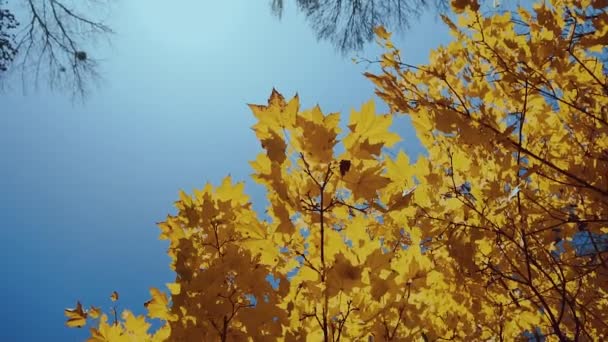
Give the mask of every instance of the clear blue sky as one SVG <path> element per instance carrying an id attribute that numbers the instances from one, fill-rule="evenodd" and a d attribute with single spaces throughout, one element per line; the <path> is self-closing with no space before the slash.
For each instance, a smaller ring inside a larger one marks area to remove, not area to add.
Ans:
<path id="1" fill-rule="evenodd" d="M 273 86 L 288 98 L 298 91 L 304 109 L 319 104 L 324 112 L 348 112 L 373 97 L 373 86 L 362 74 L 364 66 L 351 63 L 353 54 L 343 57 L 327 43 L 317 42 L 311 29 L 290 1 L 281 22 L 271 15 L 267 0 L 205 1 L 115 0 L 110 24 L 116 32 L 110 48 L 101 48 L 103 84 L 82 104 L 72 104 L 68 95 L 49 93 L 45 88 L 24 95 L 16 91 L 0 94 L 0 202 L 1 266 L 0 297 L 4 308 L 0 312 L 0 341 L 81 341 L 89 332 L 65 327 L 63 310 L 79 301 L 109 309 L 109 295 L 114 289 L 121 294 L 120 306 L 144 314 L 143 303 L 149 299 L 149 287 L 164 288 L 164 284 L 174 279 L 166 254 L 167 242 L 159 241 L 157 223 L 176 210 L 172 207 L 180 188 L 190 192 L 209 181 L 216 184 L 229 172 L 236 180 L 246 180 L 246 189 L 259 212 L 263 208 L 264 192 L 247 178 L 251 171 L 248 163 L 261 149 L 249 127 L 255 122 L 246 103 L 265 104 Z M 443 24 L 432 14 L 424 16 L 410 31 L 394 38 L 409 63 L 425 63 L 430 49 L 450 39 Z M 406 120 L 399 120 L 394 128 L 407 139 L 400 145 L 413 157 L 421 151 Z M 360 55 L 374 59 L 382 52 L 371 43 Z"/>

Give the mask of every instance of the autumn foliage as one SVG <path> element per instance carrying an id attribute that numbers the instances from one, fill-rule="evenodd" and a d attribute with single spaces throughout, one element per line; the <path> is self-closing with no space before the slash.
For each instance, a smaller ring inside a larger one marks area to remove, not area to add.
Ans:
<path id="1" fill-rule="evenodd" d="M 553 1 L 534 5 L 532 9 L 484 16 L 472 1 L 456 1 L 452 4 L 459 12 L 456 23 L 444 16 L 455 41 L 432 52 L 429 64 L 416 66 L 404 62 L 385 29 L 377 29 L 378 40 L 387 50 L 380 60 L 381 72 L 367 75 L 377 88 L 377 94 L 391 107 L 391 114 L 377 114 L 372 101 L 351 112 L 346 132 L 341 132 L 339 113 L 323 114 L 318 107 L 301 111 L 297 95 L 288 101 L 274 90 L 267 105 L 250 105 L 257 122 L 253 128 L 264 149 L 252 163 L 253 180 L 267 187 L 267 221 L 257 217 L 241 185 L 227 178 L 216 188 L 209 184 L 191 194 L 181 193 L 176 205 L 179 213 L 160 223 L 161 238 L 168 240 L 176 281 L 168 285 L 168 294 L 152 288 L 147 319 L 160 319 L 164 325 L 152 334 L 145 316 L 136 317 L 130 312 L 103 314 L 98 308 L 84 309 L 81 304 L 66 311 L 69 326 L 82 326 L 92 318 L 91 341 L 276 341 L 372 341 L 501 340 L 596 341 L 608 339 L 608 87 L 606 81 L 608 18 L 605 1 Z M 386 153 L 401 137 L 389 130 L 393 115 L 409 115 L 427 154 L 413 162 L 402 152 Z"/>

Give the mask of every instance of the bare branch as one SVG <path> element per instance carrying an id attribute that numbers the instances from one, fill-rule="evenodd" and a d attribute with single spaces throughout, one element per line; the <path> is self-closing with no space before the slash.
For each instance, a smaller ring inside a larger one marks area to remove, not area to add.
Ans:
<path id="1" fill-rule="evenodd" d="M 73 97 L 82 99 L 86 96 L 91 84 L 99 80 L 98 67 L 99 60 L 93 57 L 94 52 L 90 43 L 101 37 L 107 37 L 112 34 L 111 28 L 102 21 L 89 18 L 85 13 L 83 6 L 90 5 L 97 7 L 107 6 L 107 1 L 95 1 L 91 0 L 67 3 L 70 0 L 22 0 L 24 5 L 20 13 L 16 13 L 23 23 L 21 29 L 13 35 L 14 45 L 5 44 L 3 38 L 7 34 L 4 29 L 11 27 L 2 25 L 2 17 L 0 17 L 0 52 L 7 46 L 13 48 L 14 55 L 10 62 L 10 67 L 0 71 L 15 73 L 20 75 L 24 92 L 29 88 L 37 88 L 41 81 L 46 80 L 50 88 L 54 90 L 67 90 L 71 92 Z"/>

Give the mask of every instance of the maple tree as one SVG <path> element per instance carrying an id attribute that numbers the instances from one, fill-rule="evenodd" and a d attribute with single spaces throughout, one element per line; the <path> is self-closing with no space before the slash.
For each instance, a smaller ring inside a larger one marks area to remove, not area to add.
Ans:
<path id="1" fill-rule="evenodd" d="M 377 94 L 390 106 L 391 114 L 377 114 L 372 101 L 351 112 L 346 133 L 341 137 L 339 113 L 323 114 L 319 107 L 300 111 L 298 95 L 287 101 L 274 90 L 267 105 L 249 105 L 258 121 L 253 128 L 264 149 L 251 164 L 254 180 L 267 188 L 269 220 L 259 220 L 242 188 L 228 177 L 216 188 L 209 184 L 189 195 L 182 191 L 176 205 L 178 213 L 159 224 L 162 239 L 168 240 L 176 281 L 167 285 L 171 296 L 152 288 L 147 317 L 162 320 L 163 326 L 152 334 L 148 320 L 125 309 L 120 320 L 114 307 L 114 323 L 96 307 L 67 309 L 68 326 L 84 326 L 88 319 L 99 319 L 91 332 L 91 341 L 310 340 L 428 341 L 445 340 L 604 340 L 608 334 L 608 96 L 605 65 L 608 18 L 605 1 L 552 1 L 534 5 L 532 10 L 484 16 L 475 1 L 456 0 L 451 3 L 459 13 L 457 22 L 444 18 L 456 40 L 433 51 L 428 65 L 416 66 L 404 62 L 383 27 L 376 30 L 379 41 L 386 49 L 379 74 L 366 74 L 377 85 Z M 386 153 L 401 137 L 390 130 L 393 115 L 408 114 L 428 155 L 411 162 L 404 152 Z"/>

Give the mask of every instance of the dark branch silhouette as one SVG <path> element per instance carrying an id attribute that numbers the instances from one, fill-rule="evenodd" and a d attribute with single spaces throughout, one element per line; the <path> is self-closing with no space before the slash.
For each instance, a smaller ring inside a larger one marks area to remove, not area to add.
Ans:
<path id="1" fill-rule="evenodd" d="M 17 1 L 13 0 L 14 7 L 10 9 L 0 9 L 0 81 L 7 82 L 7 73 L 16 73 L 20 74 L 23 87 L 37 86 L 41 80 L 46 80 L 51 89 L 62 88 L 70 90 L 74 96 L 84 98 L 91 82 L 96 81 L 99 77 L 97 70 L 98 61 L 90 55 L 90 43 L 99 37 L 110 35 L 112 31 L 105 23 L 90 18 L 83 13 L 82 7 L 89 5 L 96 7 L 105 6 L 106 2 L 102 0 L 71 1 L 67 0 L 21 0 L 22 8 L 16 8 Z"/>
<path id="2" fill-rule="evenodd" d="M 446 10 L 449 4 L 447 0 L 295 0 L 299 10 L 305 14 L 319 40 L 328 40 L 339 50 L 344 54 L 351 51 L 361 50 L 364 44 L 372 40 L 374 36 L 373 28 L 381 24 L 391 31 L 408 29 L 412 23 L 412 19 L 416 20 L 424 11 L 433 7 L 442 12 Z M 284 0 L 271 0 L 271 11 L 280 18 L 285 4 Z"/>

